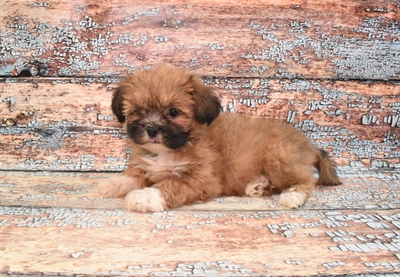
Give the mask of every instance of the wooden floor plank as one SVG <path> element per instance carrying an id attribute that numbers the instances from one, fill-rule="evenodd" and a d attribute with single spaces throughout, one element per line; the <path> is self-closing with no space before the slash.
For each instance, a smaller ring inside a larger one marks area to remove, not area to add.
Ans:
<path id="1" fill-rule="evenodd" d="M 118 173 L 68 173 L 40 172 L 36 173 L 12 172 L 2 172 L 0 179 L 0 184 L 2 192 L 1 199 L 2 205 L 11 206 L 36 207 L 54 207 L 98 209 L 122 209 L 123 203 L 122 199 L 104 199 L 97 194 L 96 185 L 97 181 L 117 174 Z M 339 168 L 339 175 L 343 184 L 337 187 L 317 187 L 309 201 L 301 208 L 305 210 L 331 210 L 340 209 L 381 210 L 400 209 L 400 171 L 385 172 L 368 170 L 352 171 Z M 234 210 L 273 211 L 283 210 L 277 203 L 277 197 L 254 198 L 242 197 L 226 197 L 217 199 L 205 204 L 199 204 L 182 208 L 180 210 L 198 210 L 210 211 L 217 210 L 230 211 Z"/>
<path id="2" fill-rule="evenodd" d="M 238 212 L 178 211 L 150 214 L 138 214 L 106 210 L 56 208 L 2 207 L 1 225 L 3 239 L 3 261 L 2 272 L 12 274 L 40 273 L 50 274 L 78 274 L 181 276 L 208 276 L 213 275 L 256 276 L 267 275 L 279 276 L 371 273 L 394 273 L 400 270 L 399 254 L 400 248 L 399 238 L 400 210 L 382 211 L 286 211 L 264 212 L 244 211 Z"/>
<path id="3" fill-rule="evenodd" d="M 393 274 L 400 271 L 400 171 L 389 171 L 353 170 L 342 166 L 338 172 L 344 184 L 337 187 L 317 188 L 309 202 L 299 209 L 293 211 L 284 209 L 276 205 L 276 196 L 256 199 L 232 197 L 220 198 L 208 203 L 189 206 L 170 211 L 145 214 L 123 211 L 121 199 L 103 199 L 96 192 L 95 185 L 97 180 L 113 175 L 109 173 L 33 172 L 3 171 L 0 175 L 1 204 L 0 208 L 1 248 L 2 261 L 0 273 L 8 275 L 26 275 L 69 276 L 73 275 L 146 276 L 294 276 L 358 274 L 362 273 Z"/>

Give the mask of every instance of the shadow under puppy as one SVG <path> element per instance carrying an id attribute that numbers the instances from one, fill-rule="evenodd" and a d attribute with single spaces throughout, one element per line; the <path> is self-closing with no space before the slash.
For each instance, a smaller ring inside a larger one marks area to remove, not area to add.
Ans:
<path id="1" fill-rule="evenodd" d="M 208 201 L 219 196 L 250 196 L 255 197 L 281 193 L 279 201 L 280 205 L 290 208 L 297 208 L 307 201 L 315 184 L 320 185 L 336 185 L 340 184 L 334 168 L 334 163 L 324 151 L 312 145 L 302 133 L 288 125 L 279 123 L 266 119 L 254 118 L 228 113 L 220 114 L 221 108 L 220 102 L 211 88 L 204 85 L 197 77 L 186 71 L 160 64 L 149 70 L 141 71 L 128 76 L 121 82 L 113 94 L 112 105 L 113 112 L 124 126 L 132 143 L 133 152 L 127 168 L 121 175 L 102 180 L 98 185 L 99 193 L 105 197 L 125 197 L 125 209 L 142 212 L 167 210 L 189 204 Z M 319 175 L 318 181 L 313 175 L 313 167 L 317 168 Z"/>

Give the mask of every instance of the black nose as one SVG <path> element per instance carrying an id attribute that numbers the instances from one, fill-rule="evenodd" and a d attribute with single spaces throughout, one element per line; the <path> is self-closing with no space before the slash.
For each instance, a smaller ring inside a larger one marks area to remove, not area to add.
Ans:
<path id="1" fill-rule="evenodd" d="M 157 135 L 159 131 L 159 129 L 151 126 L 150 126 L 146 128 L 146 131 L 149 137 L 151 138 L 155 138 Z"/>

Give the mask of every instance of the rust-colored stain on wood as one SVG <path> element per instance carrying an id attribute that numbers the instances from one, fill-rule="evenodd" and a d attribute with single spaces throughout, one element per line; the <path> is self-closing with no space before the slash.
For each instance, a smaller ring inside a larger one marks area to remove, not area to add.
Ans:
<path id="1" fill-rule="evenodd" d="M 400 4 L 396 1 L 298 1 L 294 0 L 272 1 L 191 1 L 169 0 L 160 2 L 111 0 L 107 1 L 19 1 L 3 0 L 0 12 L 0 206 L 1 253 L 0 275 L 102 276 L 271 276 L 346 275 L 396 276 L 400 270 L 400 69 Z M 158 63 L 165 63 L 191 70 L 216 91 L 225 111 L 270 118 L 289 123 L 301 130 L 316 144 L 325 149 L 336 159 L 343 186 L 316 189 L 310 200 L 300 210 L 284 210 L 276 204 L 276 198 L 220 198 L 206 204 L 196 205 L 162 213 L 140 214 L 122 211 L 122 199 L 101 199 L 95 190 L 96 180 L 122 171 L 130 154 L 125 134 L 110 110 L 112 90 L 125 74 L 150 67 Z"/>

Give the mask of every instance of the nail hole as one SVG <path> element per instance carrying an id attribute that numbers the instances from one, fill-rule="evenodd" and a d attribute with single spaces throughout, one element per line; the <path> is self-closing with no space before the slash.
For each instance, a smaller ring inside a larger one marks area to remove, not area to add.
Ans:
<path id="1" fill-rule="evenodd" d="M 31 70 L 24 68 L 26 69 L 22 69 L 19 74 L 18 76 L 23 77 L 32 77 L 32 75 L 30 71 Z"/>
<path id="2" fill-rule="evenodd" d="M 7 118 L 5 122 L 7 126 L 12 126 L 16 125 L 16 123 L 14 119 L 10 118 Z"/>

